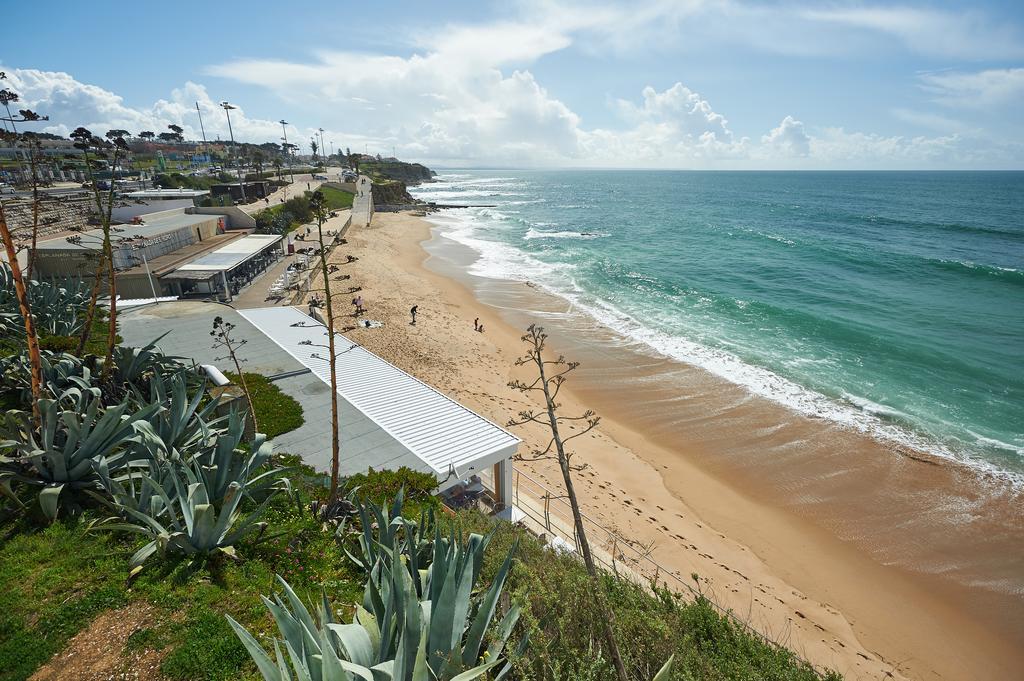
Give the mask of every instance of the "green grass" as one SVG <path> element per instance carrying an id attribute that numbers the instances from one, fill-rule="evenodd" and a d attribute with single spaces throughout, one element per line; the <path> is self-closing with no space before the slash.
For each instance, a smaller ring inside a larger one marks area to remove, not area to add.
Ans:
<path id="1" fill-rule="evenodd" d="M 680 681 L 735 679 L 766 681 L 818 681 L 821 677 L 788 650 L 770 645 L 744 630 L 736 621 L 718 613 L 706 599 L 687 600 L 665 591 L 653 593 L 630 582 L 607 575 L 603 585 L 615 617 L 615 634 L 631 678 L 651 679 L 670 654 L 676 657 L 670 679 Z M 482 579 L 486 583 L 496 572 L 512 544 L 517 543 L 516 560 L 505 589 L 509 597 L 525 609 L 519 626 L 531 629 L 530 647 L 524 657 L 515 661 L 514 679 L 565 679 L 598 681 L 615 677 L 614 669 L 603 651 L 602 621 L 590 594 L 589 580 L 582 562 L 570 555 L 553 553 L 522 528 L 498 522 L 498 531 L 486 554 Z M 496 522 L 477 513 L 461 513 L 456 521 L 465 529 L 483 533 Z M 825 677 L 830 681 L 842 679 L 837 673 Z M 523 631 L 512 634 L 516 641 Z"/>
<path id="2" fill-rule="evenodd" d="M 319 597 L 321 585 L 344 620 L 361 599 L 363 575 L 354 568 L 330 532 L 325 532 L 306 510 L 311 497 L 324 497 L 323 476 L 302 465 L 290 473 L 301 503 L 278 494 L 264 519 L 278 536 L 264 542 L 246 541 L 237 547 L 241 561 L 222 561 L 189 575 L 184 563 L 157 561 L 128 586 L 128 559 L 138 542 L 128 536 L 88 532 L 88 523 L 95 515 L 59 522 L 41 531 L 10 520 L 0 526 L 6 538 L 0 545 L 0 681 L 25 680 L 101 612 L 141 602 L 153 607 L 152 619 L 127 639 L 126 652 L 155 649 L 162 653 L 161 673 L 170 679 L 219 681 L 231 679 L 258 680 L 254 666 L 224 617 L 229 613 L 265 644 L 277 630 L 259 595 L 276 592 L 274 574 L 282 574 L 305 601 Z M 464 512 L 453 518 L 439 513 L 442 524 L 453 522 L 464 531 L 497 531 L 485 556 L 481 585 L 490 582 L 511 546 L 516 545 L 516 557 L 500 607 L 518 603 L 524 610 L 511 641 L 530 631 L 530 645 L 524 656 L 515 658 L 512 679 L 600 681 L 615 677 L 604 650 L 601 626 L 583 564 L 570 555 L 553 553 L 522 528 L 493 520 L 475 512 Z M 669 678 L 678 681 L 714 681 L 733 679 L 768 681 L 817 681 L 820 677 L 788 651 L 767 644 L 712 608 L 705 599 L 687 600 L 663 591 L 653 592 L 607 574 L 602 583 L 615 616 L 615 632 L 632 679 L 649 679 L 672 653 L 677 659 Z M 397 476 L 357 481 L 369 488 L 394 486 Z M 278 463 L 297 464 L 293 456 Z"/>
<path id="3" fill-rule="evenodd" d="M 260 374 L 244 372 L 246 384 L 250 392 L 260 432 L 266 434 L 269 440 L 304 425 L 303 407 L 293 398 L 281 391 L 279 387 Z M 230 372 L 225 374 L 233 383 L 239 383 L 238 375 Z"/>
<path id="4" fill-rule="evenodd" d="M 323 185 L 320 189 L 324 196 L 329 210 L 338 210 L 352 207 L 354 194 L 346 191 Z"/>
<path id="5" fill-rule="evenodd" d="M 330 187 L 321 187 L 329 210 L 333 211 L 343 209 L 351 208 L 354 197 L 352 193 Z M 288 204 L 280 203 L 254 213 L 253 217 L 257 219 L 258 223 L 264 221 L 269 225 L 275 216 L 289 209 Z M 288 227 L 288 231 L 294 231 L 307 222 L 302 220 L 301 216 L 291 221 Z M 309 197 L 312 192 L 303 192 L 303 197 Z"/>
<path id="6" fill-rule="evenodd" d="M 362 599 L 362 576 L 356 573 L 330 533 L 323 532 L 306 509 L 311 496 L 322 496 L 319 476 L 304 468 L 291 477 L 300 492 L 302 509 L 287 495 L 277 495 L 264 518 L 279 537 L 262 542 L 246 541 L 237 547 L 241 560 L 209 565 L 191 576 L 183 563 L 156 561 L 128 586 L 128 559 L 140 542 L 124 535 L 87 531 L 95 513 L 37 530 L 22 522 L 0 523 L 0 533 L 11 536 L 0 544 L 0 681 L 22 681 L 66 646 L 68 640 L 100 613 L 136 602 L 148 603 L 156 609 L 150 622 L 129 637 L 125 650 L 157 649 L 163 652 L 161 672 L 170 679 L 221 681 L 259 678 L 254 666 L 223 615 L 230 614 L 258 637 L 275 631 L 273 622 L 259 598 L 276 590 L 274 573 L 282 574 L 304 599 L 319 598 L 322 584 L 332 601 L 346 611 Z"/>

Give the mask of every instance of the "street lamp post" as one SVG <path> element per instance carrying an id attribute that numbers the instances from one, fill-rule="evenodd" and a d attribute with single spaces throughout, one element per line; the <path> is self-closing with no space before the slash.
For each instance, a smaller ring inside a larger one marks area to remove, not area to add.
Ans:
<path id="1" fill-rule="evenodd" d="M 287 122 L 283 119 L 279 121 L 282 126 L 284 137 L 284 149 L 288 165 L 289 173 L 291 182 L 294 183 L 294 177 L 292 169 L 290 149 L 288 145 L 286 128 Z"/>
<path id="2" fill-rule="evenodd" d="M 321 155 L 323 155 L 326 150 L 325 147 L 324 136 L 323 138 L 324 128 L 319 128 L 320 145 Z M 324 162 L 326 167 L 327 163 L 327 159 L 325 156 Z"/>
<path id="3" fill-rule="evenodd" d="M 238 108 L 223 100 L 220 105 L 225 111 L 229 128 L 229 133 L 232 145 L 232 148 L 235 153 L 236 173 L 239 179 L 239 185 L 243 203 L 246 203 L 246 197 L 244 184 L 238 164 L 237 149 L 233 136 L 233 132 L 230 119 L 230 110 Z"/>

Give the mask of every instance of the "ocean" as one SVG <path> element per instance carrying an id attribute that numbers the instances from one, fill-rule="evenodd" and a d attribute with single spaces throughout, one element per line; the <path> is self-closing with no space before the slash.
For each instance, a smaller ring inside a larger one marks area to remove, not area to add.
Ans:
<path id="1" fill-rule="evenodd" d="M 574 314 L 587 315 L 650 352 L 692 364 L 801 413 L 961 462 L 1024 487 L 1024 172 L 750 172 L 441 170 L 436 182 L 410 189 L 416 198 L 448 204 L 494 206 L 445 210 L 430 216 L 442 235 L 475 251 L 470 273 L 479 277 L 527 281 L 570 302 Z"/>

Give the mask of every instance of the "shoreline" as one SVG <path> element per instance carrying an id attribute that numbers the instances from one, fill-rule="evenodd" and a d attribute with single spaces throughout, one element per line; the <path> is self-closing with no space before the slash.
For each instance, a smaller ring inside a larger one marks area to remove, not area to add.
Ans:
<path id="1" fill-rule="evenodd" d="M 554 348 L 587 367 L 571 380 L 566 412 L 581 411 L 580 404 L 595 408 L 605 417 L 598 434 L 576 448 L 593 468 L 581 477 L 581 502 L 603 525 L 629 528 L 631 536 L 655 542 L 658 560 L 685 576 L 694 571 L 706 578 L 718 600 L 817 664 L 838 669 L 848 676 L 962 679 L 1011 677 L 1024 657 L 1010 635 L 993 636 L 990 622 L 982 621 L 936 578 L 882 565 L 859 548 L 787 508 L 778 506 L 757 490 L 794 462 L 778 461 L 777 470 L 759 468 L 737 477 L 735 463 L 709 453 L 713 439 L 705 437 L 681 447 L 678 434 L 642 421 L 622 396 L 643 396 L 638 409 L 660 400 L 661 412 L 680 409 L 679 395 L 657 395 L 665 370 L 683 371 L 667 360 L 647 359 L 644 366 L 615 367 L 621 351 L 579 342 L 579 337 L 556 328 L 566 304 L 522 284 L 498 282 L 484 295 L 458 273 L 459 262 L 446 264 L 437 249 L 449 248 L 448 258 L 468 257 L 431 238 L 432 226 L 423 219 L 401 214 L 379 214 L 371 227 L 350 235 L 351 249 L 368 265 L 352 270 L 368 293 L 370 316 L 394 325 L 388 334 L 356 331 L 350 337 L 502 424 L 523 400 L 505 387 L 519 352 L 517 308 L 527 307 L 549 330 Z M 680 424 L 692 432 L 709 432 L 750 417 L 755 407 L 733 394 L 731 410 L 713 410 L 713 416 Z M 421 325 L 405 330 L 404 320 L 411 299 L 420 305 Z M 542 465 L 519 464 L 551 484 L 557 477 Z M 761 440 L 794 438 L 791 427 L 765 434 Z M 482 337 L 471 330 L 474 315 L 484 320 L 487 331 Z M 439 320 L 444 315 L 443 332 L 433 335 L 423 328 Z M 811 509 L 837 505 L 835 499 L 820 499 Z M 708 394 L 698 393 L 690 402 L 708 404 Z M 539 433 L 517 432 L 529 444 Z M 617 370 L 633 381 L 631 390 Z M 761 418 L 777 418 L 769 410 Z"/>

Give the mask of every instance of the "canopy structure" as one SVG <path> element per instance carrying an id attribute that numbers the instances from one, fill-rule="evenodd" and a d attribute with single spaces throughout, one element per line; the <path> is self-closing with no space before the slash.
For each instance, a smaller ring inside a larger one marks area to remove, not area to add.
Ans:
<path id="1" fill-rule="evenodd" d="M 338 394 L 410 453 L 422 464 L 421 469 L 432 472 L 441 482 L 454 483 L 494 466 L 494 480 L 499 500 L 511 509 L 511 459 L 521 442 L 515 436 L 340 334 L 336 334 Z M 326 326 L 293 307 L 273 307 L 238 311 L 241 316 L 328 385 L 330 381 Z"/>
<path id="2" fill-rule="evenodd" d="M 255 257 L 265 250 L 281 241 L 282 237 L 278 235 L 251 234 L 234 241 L 214 251 L 177 268 L 176 272 L 193 271 L 207 271 L 211 272 L 228 271 Z"/>

